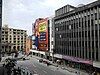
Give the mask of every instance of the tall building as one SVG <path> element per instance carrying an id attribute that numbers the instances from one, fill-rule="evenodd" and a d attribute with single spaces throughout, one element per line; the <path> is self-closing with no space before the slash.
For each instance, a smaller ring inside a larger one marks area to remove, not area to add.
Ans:
<path id="1" fill-rule="evenodd" d="M 8 25 L 4 25 L 4 27 L 2 27 L 2 48 L 3 52 L 7 52 L 18 51 L 25 51 L 26 47 L 26 37 L 27 35 L 26 30 L 17 29 L 9 28 Z"/>
<path id="2" fill-rule="evenodd" d="M 92 3 L 85 5 L 84 5 L 80 7 L 74 7 L 70 5 L 67 5 L 55 11 L 55 15 L 56 15 L 54 19 L 55 33 L 55 44 L 54 57 L 58 58 L 59 59 L 63 60 L 63 62 L 67 65 L 73 66 L 75 67 L 80 67 L 78 66 L 79 64 L 81 69 L 83 69 L 93 71 L 94 69 L 100 72 L 100 0 L 99 0 Z M 72 10 L 69 10 L 70 9 Z"/>
<path id="3" fill-rule="evenodd" d="M 1 39 L 1 35 L 2 31 L 1 33 L 2 21 L 2 0 L 0 0 L 0 62 L 2 57 L 1 54 L 2 49 L 1 46 L 1 42 L 2 44 Z"/>
<path id="4" fill-rule="evenodd" d="M 49 59 L 52 60 L 53 60 L 53 56 L 54 44 L 54 18 L 53 20 L 54 16 L 52 16 L 48 18 L 49 23 L 47 24 L 49 24 L 48 29 L 49 37 L 48 35 L 49 39 Z"/>
<path id="5" fill-rule="evenodd" d="M 36 47 L 36 50 L 32 50 L 33 53 L 35 53 L 40 56 L 45 58 L 50 59 L 51 56 L 53 52 L 53 44 L 52 46 L 53 42 L 53 40 L 52 36 L 53 38 L 52 31 L 53 33 L 52 29 L 53 29 L 52 25 L 53 25 L 52 21 L 53 21 L 51 17 L 49 18 L 40 18 L 36 20 L 33 26 L 34 27 L 33 30 L 34 28 L 33 32 L 34 30 L 33 34 L 35 34 L 32 36 L 35 36 L 35 40 L 34 38 L 35 42 L 34 43 Z"/>
<path id="6" fill-rule="evenodd" d="M 31 49 L 32 49 L 32 36 L 28 36 L 27 38 L 26 36 L 26 52 L 25 50 L 26 54 L 29 54 Z"/>

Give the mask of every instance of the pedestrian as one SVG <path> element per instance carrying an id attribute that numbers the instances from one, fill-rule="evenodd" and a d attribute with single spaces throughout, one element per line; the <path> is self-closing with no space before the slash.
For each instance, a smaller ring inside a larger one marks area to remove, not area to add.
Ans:
<path id="1" fill-rule="evenodd" d="M 59 67 L 57 67 L 57 70 L 59 70 Z"/>
<path id="2" fill-rule="evenodd" d="M 57 71 L 59 68 L 57 63 L 57 65 Z"/>
<path id="3" fill-rule="evenodd" d="M 92 74 L 92 75 L 96 75 L 96 74 L 95 70 Z"/>

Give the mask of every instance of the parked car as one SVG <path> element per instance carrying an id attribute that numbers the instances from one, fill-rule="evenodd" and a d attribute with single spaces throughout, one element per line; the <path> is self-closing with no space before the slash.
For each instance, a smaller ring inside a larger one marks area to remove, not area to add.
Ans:
<path id="1" fill-rule="evenodd" d="M 43 59 L 43 61 L 46 65 L 47 63 L 47 66 L 53 64 L 51 62 L 45 59 Z"/>
<path id="2" fill-rule="evenodd" d="M 39 62 L 42 63 L 43 61 L 43 59 L 39 59 Z"/>

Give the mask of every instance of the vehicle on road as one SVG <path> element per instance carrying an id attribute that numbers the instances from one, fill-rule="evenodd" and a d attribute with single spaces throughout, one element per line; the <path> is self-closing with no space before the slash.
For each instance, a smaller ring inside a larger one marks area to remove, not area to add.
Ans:
<path id="1" fill-rule="evenodd" d="M 39 62 L 42 63 L 43 61 L 43 59 L 39 59 Z"/>

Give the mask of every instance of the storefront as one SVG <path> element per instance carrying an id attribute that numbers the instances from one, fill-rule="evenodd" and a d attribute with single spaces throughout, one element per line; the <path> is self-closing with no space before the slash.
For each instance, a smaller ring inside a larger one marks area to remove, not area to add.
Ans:
<path id="1" fill-rule="evenodd" d="M 84 70 L 90 73 L 92 73 L 94 71 L 93 64 L 91 60 L 83 59 L 70 56 L 62 56 L 62 59 L 64 59 L 65 63 L 66 66 L 79 69 Z"/>
<path id="2" fill-rule="evenodd" d="M 54 54 L 54 62 L 58 63 L 58 60 L 60 65 L 60 63 L 63 64 L 62 61 L 62 55 L 58 54 Z"/>
<path id="3" fill-rule="evenodd" d="M 100 62 L 93 61 L 93 66 L 95 70 L 96 75 L 100 75 Z"/>

